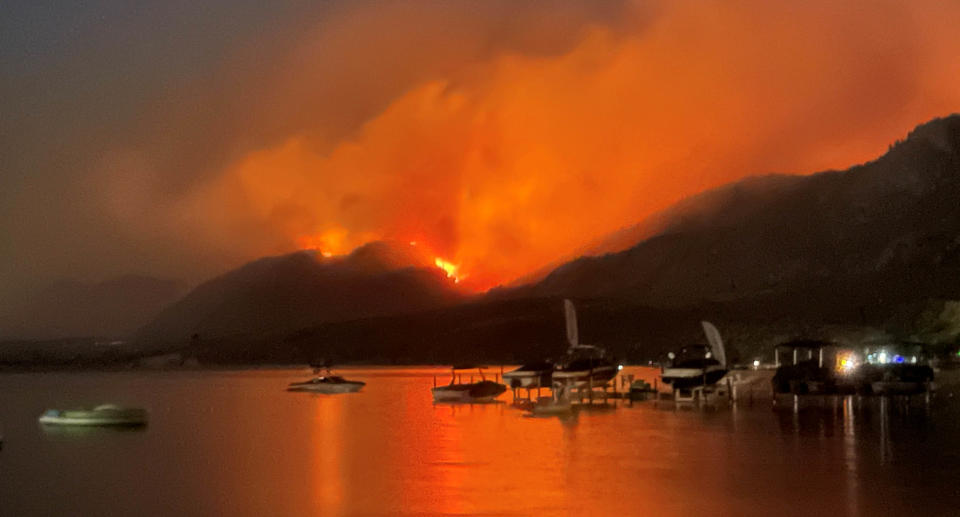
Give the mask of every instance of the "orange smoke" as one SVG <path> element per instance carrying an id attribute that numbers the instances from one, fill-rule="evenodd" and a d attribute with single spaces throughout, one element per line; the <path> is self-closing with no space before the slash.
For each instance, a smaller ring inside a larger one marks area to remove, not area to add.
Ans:
<path id="1" fill-rule="evenodd" d="M 917 123 L 960 108 L 960 38 L 954 37 L 959 8 L 945 3 L 918 4 L 882 2 L 824 3 L 720 2 L 665 3 L 651 22 L 617 31 L 598 26 L 586 30 L 572 50 L 551 56 L 503 54 L 438 74 L 399 94 L 349 138 L 331 141 L 312 131 L 296 131 L 276 144 L 243 153 L 190 200 L 191 211 L 217 232 L 241 226 L 263 229 L 276 240 L 247 237 L 254 254 L 308 246 L 339 255 L 374 239 L 415 241 L 439 257 L 435 264 L 470 288 L 486 289 L 548 265 L 624 226 L 634 224 L 686 196 L 754 173 L 781 172 L 805 173 L 843 167 L 874 158 Z"/>

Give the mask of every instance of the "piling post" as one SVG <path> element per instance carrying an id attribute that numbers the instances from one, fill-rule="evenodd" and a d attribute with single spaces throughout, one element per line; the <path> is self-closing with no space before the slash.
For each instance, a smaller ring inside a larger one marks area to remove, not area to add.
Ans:
<path id="1" fill-rule="evenodd" d="M 588 378 L 588 400 L 592 405 L 593 399 L 593 390 L 592 369 Z"/>

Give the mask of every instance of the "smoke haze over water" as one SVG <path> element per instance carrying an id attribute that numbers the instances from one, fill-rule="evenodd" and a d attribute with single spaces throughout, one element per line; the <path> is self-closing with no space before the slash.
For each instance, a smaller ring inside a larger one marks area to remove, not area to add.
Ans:
<path id="1" fill-rule="evenodd" d="M 538 3 L 466 2 L 289 2 L 269 8 L 241 3 L 153 7 L 157 12 L 98 3 L 78 13 L 24 7 L 2 22 L 2 139 L 0 282 L 0 297 L 55 277 L 101 278 L 139 271 L 196 281 L 257 257 L 311 246 L 340 254 L 376 238 L 409 241 L 460 267 L 466 285 L 483 289 L 521 276 L 694 193 L 751 174 L 773 172 L 807 173 L 872 160 L 916 124 L 960 108 L 960 4 L 941 2 L 667 2 Z"/>

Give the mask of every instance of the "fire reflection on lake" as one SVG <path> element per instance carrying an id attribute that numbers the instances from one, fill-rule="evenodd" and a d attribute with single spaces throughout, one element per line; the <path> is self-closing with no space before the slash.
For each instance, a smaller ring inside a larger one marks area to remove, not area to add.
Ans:
<path id="1" fill-rule="evenodd" d="M 373 515 L 476 514 L 546 515 L 551 514 L 631 515 L 641 512 L 663 514 L 784 515 L 947 514 L 960 500 L 955 484 L 960 462 L 960 407 L 949 397 L 939 397 L 929 406 L 847 397 L 773 410 L 768 400 L 717 408 L 677 407 L 668 402 L 645 402 L 608 409 L 583 410 L 573 418 L 533 418 L 510 405 L 509 392 L 502 403 L 467 405 L 433 404 L 431 398 L 432 376 L 448 374 L 445 368 L 369 368 L 344 371 L 345 376 L 368 382 L 360 393 L 333 396 L 284 392 L 284 385 L 309 373 L 286 370 L 230 372 L 0 374 L 0 415 L 6 442 L 0 454 L 0 500 L 11 515 L 44 515 L 68 508 L 84 515 L 253 515 L 274 514 Z M 78 436 L 47 433 L 35 420 L 44 407 L 88 404 L 103 401 L 140 405 L 150 410 L 150 425 L 136 434 L 95 430 Z"/>

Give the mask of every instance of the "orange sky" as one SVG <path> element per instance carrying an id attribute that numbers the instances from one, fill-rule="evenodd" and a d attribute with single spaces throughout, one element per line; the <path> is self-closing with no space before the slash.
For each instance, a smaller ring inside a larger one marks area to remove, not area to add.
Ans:
<path id="1" fill-rule="evenodd" d="M 616 24 L 592 21 L 572 31 L 568 24 L 558 28 L 565 42 L 542 52 L 503 49 L 457 58 L 492 36 L 484 31 L 450 30 L 439 40 L 395 50 L 417 30 L 439 30 L 451 21 L 416 12 L 368 9 L 347 13 L 306 36 L 248 85 L 257 95 L 227 94 L 233 138 L 221 163 L 204 164 L 201 179 L 149 214 L 130 213 L 144 197 L 144 177 L 159 167 L 151 152 L 118 152 L 103 163 L 113 209 L 144 226 L 206 244 L 216 254 L 242 260 L 309 247 L 340 254 L 376 238 L 410 241 L 457 267 L 468 289 L 485 289 L 551 264 L 613 231 L 638 222 L 686 196 L 751 174 L 773 172 L 805 173 L 844 167 L 876 157 L 915 125 L 960 108 L 960 5 L 943 2 L 832 2 L 704 1 L 626 4 Z M 333 119 L 381 85 L 385 89 L 349 129 Z M 188 128 L 204 115 L 184 111 L 157 125 Z M 244 138 L 243 126 L 269 127 L 269 138 Z M 546 22 L 529 38 L 556 38 Z M 330 47 L 350 74 L 328 64 Z M 334 96 L 325 84 L 332 80 L 341 85 Z M 469 28 L 469 15 L 457 22 Z"/>

